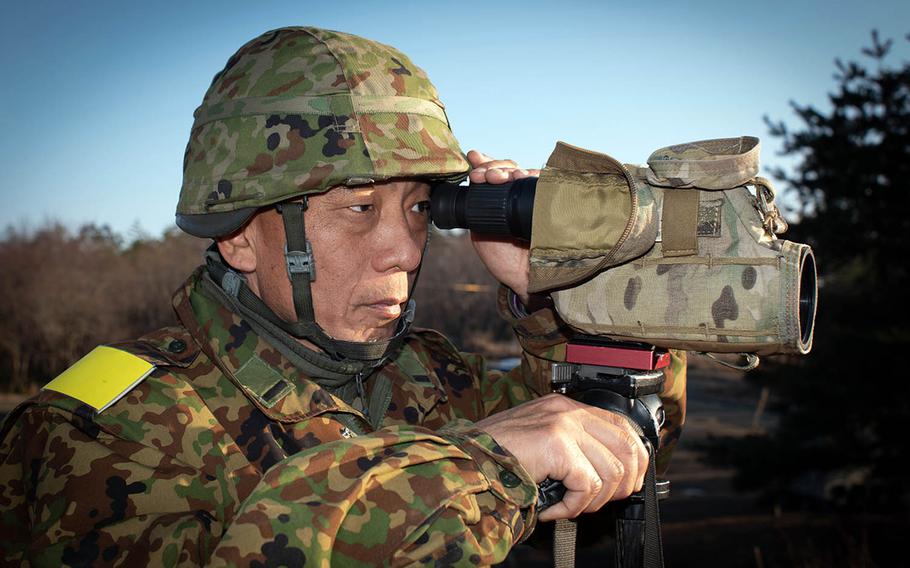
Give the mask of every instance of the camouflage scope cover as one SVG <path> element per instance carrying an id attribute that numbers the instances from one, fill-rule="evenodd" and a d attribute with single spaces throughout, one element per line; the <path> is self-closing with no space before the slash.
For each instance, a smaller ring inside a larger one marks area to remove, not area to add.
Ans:
<path id="1" fill-rule="evenodd" d="M 195 236 L 216 237 L 238 229 L 258 208 L 306 194 L 321 193 L 336 185 L 359 185 L 401 176 L 453 180 L 463 179 L 469 167 L 450 128 L 444 107 L 427 75 L 404 54 L 388 46 L 353 35 L 307 27 L 288 27 L 267 32 L 244 45 L 215 77 L 195 115 L 195 119 L 184 157 L 184 176 L 177 212 L 177 224 Z"/>
<path id="2" fill-rule="evenodd" d="M 812 344 L 817 290 L 814 257 L 810 246 L 776 238 L 787 227 L 774 203 L 774 187 L 758 174 L 759 140 L 753 136 L 686 143 L 654 151 L 646 166 L 622 164 L 609 156 L 559 143 L 537 183 L 532 231 L 530 281 L 531 292 L 550 290 L 557 311 L 569 325 L 586 333 L 686 350 L 766 354 L 808 353 Z"/>

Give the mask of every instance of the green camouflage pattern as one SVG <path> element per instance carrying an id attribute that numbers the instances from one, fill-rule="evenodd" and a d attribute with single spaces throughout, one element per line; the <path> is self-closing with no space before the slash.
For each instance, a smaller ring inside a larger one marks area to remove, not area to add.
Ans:
<path id="1" fill-rule="evenodd" d="M 695 142 L 661 149 L 651 155 L 648 166 L 624 165 L 627 183 L 616 174 L 614 191 L 624 197 L 633 189 L 642 206 L 617 217 L 613 209 L 600 216 L 621 237 L 599 251 L 573 249 L 568 245 L 539 263 L 535 272 L 532 238 L 532 286 L 536 291 L 562 287 L 551 293 L 556 310 L 570 326 L 585 333 L 648 343 L 668 348 L 713 352 L 754 353 L 761 355 L 784 353 L 806 354 L 811 349 L 813 312 L 800 320 L 800 285 L 814 286 L 814 259 L 810 246 L 779 239 L 775 233 L 787 228 L 773 202 L 774 191 L 769 181 L 755 176 L 758 168 L 758 138 L 744 137 Z M 684 218 L 664 202 L 690 192 L 692 216 Z M 668 247 L 670 232 L 678 240 L 680 233 L 691 237 L 691 250 Z M 600 202 L 591 202 L 583 207 L 596 213 Z M 650 231 L 629 229 L 643 224 L 652 226 Z M 593 187 L 610 189 L 605 183 L 591 181 Z M 634 239 L 634 246 L 626 246 L 625 239 Z"/>
<path id="2" fill-rule="evenodd" d="M 665 381 L 660 394 L 664 412 L 664 421 L 659 432 L 660 444 L 656 457 L 656 472 L 658 476 L 665 476 L 670 466 L 670 460 L 674 450 L 678 443 L 685 423 L 686 411 L 687 352 L 682 350 L 670 349 L 671 364 L 664 370 Z"/>
<path id="3" fill-rule="evenodd" d="M 524 354 L 522 365 L 509 373 L 488 370 L 482 357 L 457 352 L 440 334 L 425 330 L 412 331 L 398 356 L 365 381 L 368 392 L 383 376 L 395 386 L 380 428 L 374 430 L 358 409 L 335 397 L 304 376 L 274 348 L 253 333 L 248 323 L 204 293 L 198 271 L 175 296 L 174 304 L 183 326 L 166 328 L 129 343 L 114 345 L 157 365 L 150 376 L 101 414 L 54 391 L 44 391 L 15 410 L 0 430 L 0 528 L 3 564 L 47 566 L 72 565 L 291 565 L 328 566 L 437 564 L 488 565 L 502 561 L 513 544 L 529 536 L 536 522 L 536 487 L 518 461 L 472 422 L 543 394 L 549 378 L 549 359 L 564 353 L 553 310 L 542 310 L 515 322 L 520 339 L 541 352 Z"/>
<path id="4" fill-rule="evenodd" d="M 197 275 L 174 299 L 184 327 L 163 330 L 128 345 L 118 345 L 158 365 L 152 375 L 106 411 L 94 416 L 73 399 L 47 391 L 14 412 L 7 425 L 0 454 L 0 499 L 3 533 L 6 558 L 12 563 L 26 554 L 34 565 L 80 564 L 167 565 L 212 562 L 246 565 L 257 559 L 298 558 L 310 565 L 360 565 L 382 558 L 393 564 L 435 560 L 460 553 L 485 565 L 502 559 L 512 544 L 531 533 L 535 517 L 536 486 L 516 460 L 471 422 L 537 396 L 518 374 L 487 373 L 482 359 L 457 353 L 445 339 L 431 331 L 414 332 L 395 361 L 379 370 L 396 384 L 382 428 L 374 431 L 359 411 L 321 389 L 251 331 L 247 323 L 201 292 Z M 244 371 L 260 362 L 292 388 L 278 401 L 263 403 L 265 382 Z M 507 470 L 518 483 L 506 487 L 500 479 Z M 348 415 L 362 435 L 355 434 L 339 416 Z"/>
<path id="5" fill-rule="evenodd" d="M 463 178 L 469 167 L 449 126 L 444 107 L 426 74 L 402 53 L 389 46 L 352 35 L 309 27 L 290 27 L 268 32 L 243 45 L 214 79 L 197 111 L 184 159 L 184 178 L 177 210 L 178 215 L 197 215 L 256 208 L 305 194 L 322 192 L 340 184 L 363 184 L 399 176 L 453 179 Z"/>

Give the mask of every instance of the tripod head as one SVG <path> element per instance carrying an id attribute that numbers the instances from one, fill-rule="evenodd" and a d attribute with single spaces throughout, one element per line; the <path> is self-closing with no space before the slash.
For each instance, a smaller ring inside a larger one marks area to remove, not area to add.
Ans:
<path id="1" fill-rule="evenodd" d="M 574 338 L 567 345 L 566 363 L 554 363 L 552 381 L 554 390 L 587 404 L 618 413 L 627 417 L 647 446 L 650 460 L 642 490 L 626 499 L 613 504 L 614 534 L 616 539 L 615 566 L 623 568 L 639 568 L 663 565 L 658 501 L 669 496 L 669 481 L 656 479 L 655 458 L 660 445 L 659 432 L 665 417 L 659 394 L 665 381 L 664 371 L 670 364 L 669 351 L 648 344 L 616 341 L 600 336 L 582 336 Z M 539 485 L 538 507 L 543 509 L 562 500 L 566 488 L 558 481 L 547 479 Z M 571 538 L 574 543 L 574 528 Z"/>
<path id="2" fill-rule="evenodd" d="M 644 441 L 653 449 L 652 458 L 660 446 L 659 430 L 664 420 L 663 405 L 658 395 L 664 383 L 663 369 L 669 366 L 670 356 L 668 350 L 641 343 L 614 341 L 602 336 L 577 336 L 567 344 L 566 363 L 554 363 L 552 373 L 554 391 L 564 394 L 581 402 L 626 416 Z M 561 483 L 548 479 L 540 484 L 538 505 L 542 509 L 560 501 L 566 491 Z M 661 479 L 657 486 L 659 499 L 669 495 L 669 482 Z"/>

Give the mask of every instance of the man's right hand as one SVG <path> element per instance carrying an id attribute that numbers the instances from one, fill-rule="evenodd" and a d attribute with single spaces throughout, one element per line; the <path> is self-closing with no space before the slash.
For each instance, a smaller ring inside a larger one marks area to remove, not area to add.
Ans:
<path id="1" fill-rule="evenodd" d="M 641 439 L 624 416 L 578 402 L 562 395 L 551 394 L 488 417 L 476 424 L 514 455 L 538 484 L 547 478 L 561 481 L 567 490 L 562 501 L 548 508 L 539 515 L 541 521 L 574 518 L 583 512 L 597 512 L 607 501 L 624 499 L 641 489 L 648 464 L 648 453 Z"/>

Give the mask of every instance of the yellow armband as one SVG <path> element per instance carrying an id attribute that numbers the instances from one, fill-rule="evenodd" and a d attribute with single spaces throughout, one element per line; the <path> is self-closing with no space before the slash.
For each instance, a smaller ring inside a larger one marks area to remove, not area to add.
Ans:
<path id="1" fill-rule="evenodd" d="M 43 388 L 58 392 L 80 401 L 101 412 L 119 400 L 149 375 L 156 366 L 128 352 L 105 346 L 98 346 L 49 383 Z"/>

